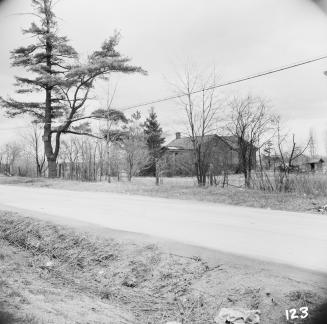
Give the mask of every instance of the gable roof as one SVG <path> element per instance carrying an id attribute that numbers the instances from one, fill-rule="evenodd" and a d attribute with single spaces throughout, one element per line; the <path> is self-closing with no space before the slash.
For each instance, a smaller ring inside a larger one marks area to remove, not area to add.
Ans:
<path id="1" fill-rule="evenodd" d="M 171 150 L 193 150 L 193 146 L 191 137 L 183 137 L 181 138 L 175 139 L 170 142 L 166 145 L 167 148 Z M 210 142 L 210 141 L 215 139 L 221 141 L 222 141 L 228 145 L 233 149 L 237 149 L 238 147 L 238 140 L 236 136 L 227 136 L 209 135 L 205 135 L 203 138 L 203 142 L 206 143 Z M 197 136 L 198 139 L 201 139 L 201 136 Z"/>

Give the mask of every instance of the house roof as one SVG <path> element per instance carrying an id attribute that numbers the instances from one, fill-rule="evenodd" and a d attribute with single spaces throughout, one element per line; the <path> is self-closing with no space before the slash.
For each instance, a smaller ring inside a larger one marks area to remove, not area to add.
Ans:
<path id="1" fill-rule="evenodd" d="M 171 150 L 192 150 L 193 146 L 191 137 L 183 137 L 181 138 L 172 140 L 171 142 L 166 145 L 167 148 Z M 216 139 L 220 140 L 224 142 L 232 148 L 237 150 L 238 144 L 238 140 L 236 136 L 227 136 L 209 135 L 205 135 L 203 138 L 204 143 L 207 143 L 214 139 Z M 198 139 L 201 139 L 201 137 L 197 136 Z"/>
<path id="2" fill-rule="evenodd" d="M 305 164 L 313 164 L 324 163 L 325 161 L 321 158 L 319 159 L 312 159 L 308 160 Z"/>

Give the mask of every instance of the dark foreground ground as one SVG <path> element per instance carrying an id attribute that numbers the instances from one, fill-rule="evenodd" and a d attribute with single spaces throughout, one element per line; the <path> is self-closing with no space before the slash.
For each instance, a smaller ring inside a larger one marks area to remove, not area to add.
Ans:
<path id="1" fill-rule="evenodd" d="M 309 310 L 309 317 L 305 320 L 292 323 L 316 323 L 322 312 L 327 295 L 327 278 L 324 274 L 312 273 L 281 265 L 276 265 L 170 242 L 158 241 L 137 235 L 99 230 L 95 227 L 87 230 L 77 226 L 69 227 L 35 219 L 14 213 L 2 211 L 0 215 L 0 323 L 159 323 L 165 323 L 170 320 L 197 324 L 214 323 L 213 319 L 221 307 L 242 307 L 261 310 L 261 323 L 286 323 L 285 310 L 307 306 Z"/>

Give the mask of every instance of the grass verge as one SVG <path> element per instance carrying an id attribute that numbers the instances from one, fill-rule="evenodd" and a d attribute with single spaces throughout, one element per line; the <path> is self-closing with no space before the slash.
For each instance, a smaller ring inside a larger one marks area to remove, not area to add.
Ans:
<path id="1" fill-rule="evenodd" d="M 308 194 L 304 191 L 297 193 L 273 192 L 267 192 L 259 190 L 239 188 L 234 186 L 230 186 L 225 188 L 218 187 L 205 187 L 201 188 L 196 186 L 192 178 L 165 178 L 163 184 L 155 187 L 154 178 L 135 178 L 130 182 L 113 182 L 109 184 L 106 182 L 95 182 L 95 183 L 55 179 L 11 177 L 0 176 L 0 184 L 18 185 L 32 187 L 38 187 L 78 191 L 107 192 L 142 195 L 156 197 L 180 199 L 204 201 L 241 206 L 279 210 L 306 212 L 312 213 L 325 212 L 321 207 L 327 205 L 327 199 L 325 195 L 315 194 Z"/>

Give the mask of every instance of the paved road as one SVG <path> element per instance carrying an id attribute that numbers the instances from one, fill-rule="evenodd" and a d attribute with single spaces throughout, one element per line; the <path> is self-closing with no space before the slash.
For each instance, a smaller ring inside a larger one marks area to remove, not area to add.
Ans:
<path id="1" fill-rule="evenodd" d="M 296 213 L 231 206 L 211 203 L 125 195 L 100 192 L 83 192 L 41 188 L 34 188 L 0 185 L 0 204 L 92 223 L 110 228 L 148 234 L 163 238 L 171 239 L 182 242 L 269 261 L 279 262 L 313 270 L 327 272 L 327 215 Z"/>

